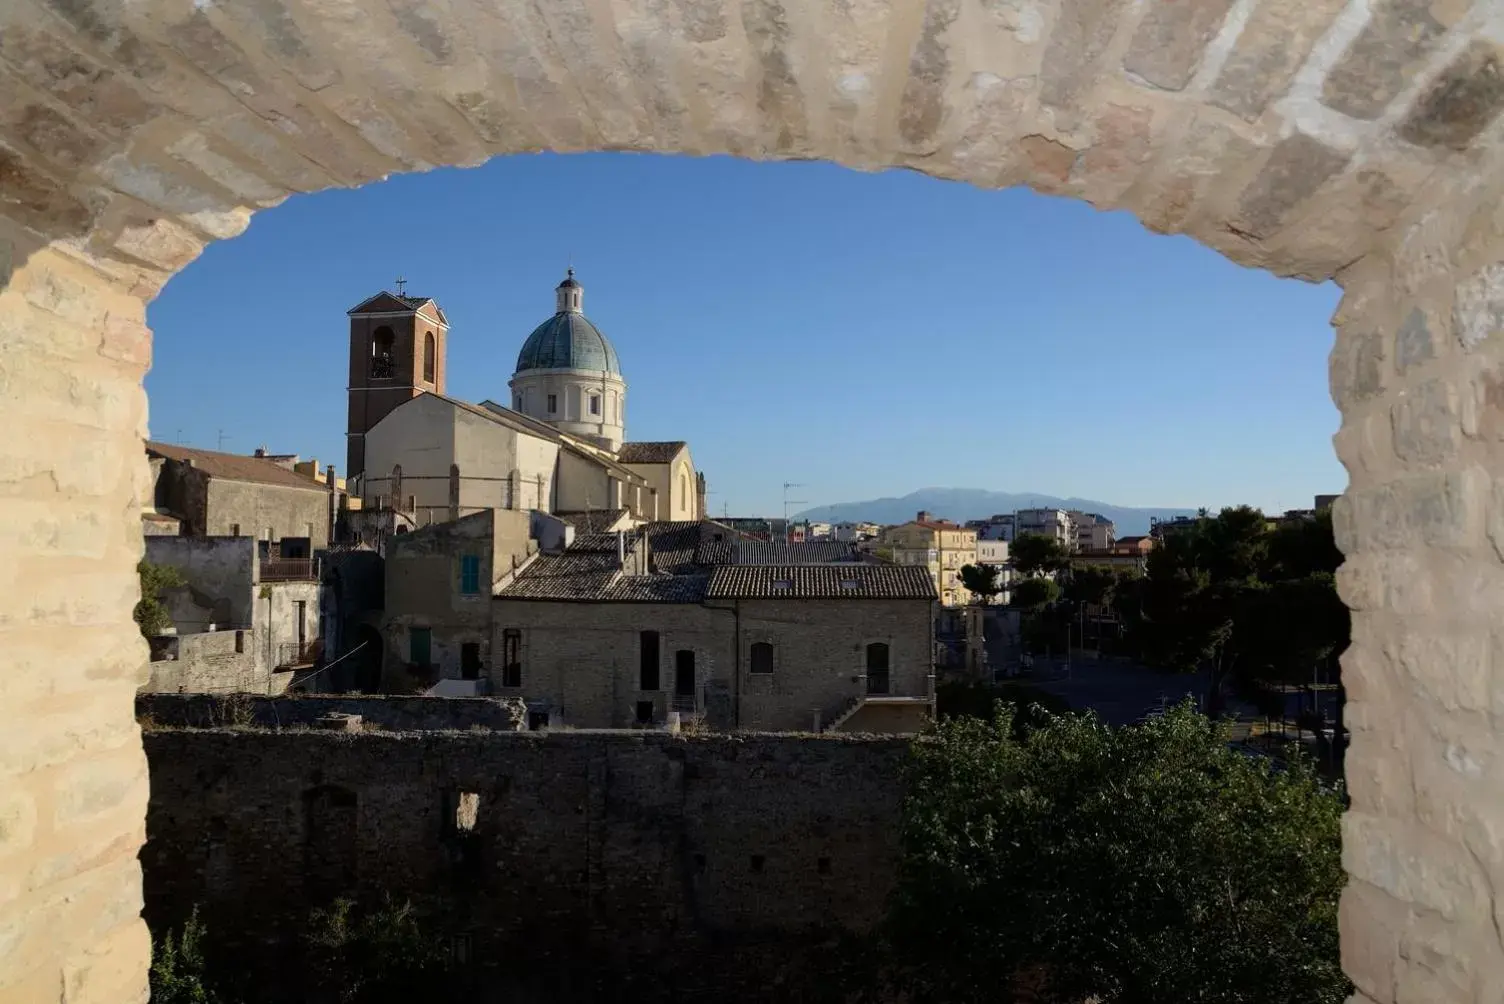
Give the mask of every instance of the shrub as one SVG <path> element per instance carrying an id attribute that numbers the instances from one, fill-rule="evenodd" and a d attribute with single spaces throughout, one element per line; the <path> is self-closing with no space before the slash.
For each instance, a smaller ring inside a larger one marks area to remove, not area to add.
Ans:
<path id="1" fill-rule="evenodd" d="M 180 935 L 176 938 L 170 929 L 159 942 L 154 943 L 150 972 L 151 1004 L 221 1004 L 222 999 L 207 986 L 207 967 L 201 946 L 205 930 L 198 918 L 196 907 L 183 925 Z"/>
<path id="2" fill-rule="evenodd" d="M 1113 730 L 1089 715 L 1057 717 L 1019 737 L 1009 708 L 1000 705 L 992 722 L 968 716 L 944 720 L 915 746 L 908 771 L 899 886 L 885 937 L 898 964 L 897 978 L 914 1001 L 977 1002 L 1023 1000 L 1022 982 L 1044 1001 L 1079 1002 L 1092 996 L 1113 1004 L 1156 1004 L 1167 1001 L 1336 1004 L 1351 990 L 1338 961 L 1337 904 L 1344 877 L 1340 862 L 1340 794 L 1323 786 L 1307 761 L 1297 758 L 1279 772 L 1228 747 L 1226 730 L 1185 705 L 1145 724 Z"/>

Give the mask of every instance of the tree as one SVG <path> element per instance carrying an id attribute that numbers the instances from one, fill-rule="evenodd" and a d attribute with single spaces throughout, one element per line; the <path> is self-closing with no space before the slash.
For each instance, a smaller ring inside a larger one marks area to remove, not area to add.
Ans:
<path id="1" fill-rule="evenodd" d="M 134 618 L 143 636 L 149 638 L 159 635 L 172 625 L 172 620 L 165 606 L 161 601 L 161 594 L 164 590 L 184 585 L 184 580 L 179 571 L 173 567 L 153 564 L 143 560 L 138 564 L 141 598 L 134 610 Z"/>
<path id="2" fill-rule="evenodd" d="M 1041 578 L 1024 579 L 1014 586 L 1012 592 L 1012 605 L 1027 610 L 1037 610 L 1055 601 L 1059 596 L 1060 588 L 1053 580 Z"/>
<path id="3" fill-rule="evenodd" d="M 1200 1000 L 1245 1004 L 1338 1004 L 1351 990 L 1340 968 L 1336 916 L 1344 875 L 1340 860 L 1341 793 L 1322 786 L 1307 760 L 1297 756 L 1279 773 L 1230 749 L 1226 729 L 1183 706 L 1143 725 L 1111 730 L 1089 715 L 1056 717 L 1020 737 L 1003 706 L 992 723 L 967 717 L 944 720 L 915 746 L 906 776 L 899 883 L 883 940 L 895 959 L 893 979 L 916 1001 L 982 1002 L 1022 1000 L 1021 980 L 1028 976 L 1039 1001 L 1076 1002 L 1092 997 L 1121 1004 Z"/>
<path id="4" fill-rule="evenodd" d="M 195 907 L 177 937 L 170 929 L 160 941 L 154 942 L 149 977 L 152 1004 L 217 1004 L 222 999 L 210 989 L 207 983 L 208 973 L 202 943 L 205 932 Z"/>
<path id="5" fill-rule="evenodd" d="M 1000 570 L 997 566 L 967 564 L 960 569 L 961 584 L 976 597 L 979 603 L 985 605 L 991 603 L 993 598 L 1003 590 L 1000 581 Z"/>
<path id="6" fill-rule="evenodd" d="M 1054 537 L 1036 533 L 1025 533 L 1016 537 L 1009 545 L 1009 559 L 1014 569 L 1026 576 L 1042 572 L 1052 572 L 1064 566 L 1066 561 L 1065 551 Z"/>

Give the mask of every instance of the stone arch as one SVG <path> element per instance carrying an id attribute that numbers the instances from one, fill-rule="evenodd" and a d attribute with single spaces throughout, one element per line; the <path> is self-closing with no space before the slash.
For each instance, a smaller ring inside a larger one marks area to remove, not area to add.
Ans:
<path id="1" fill-rule="evenodd" d="M 10 432 L 0 459 L 6 525 L 27 528 L 0 541 L 0 563 L 29 586 L 0 591 L 3 630 L 18 632 L 0 722 L 8 734 L 91 736 L 46 765 L 5 755 L 0 791 L 48 801 L 56 783 L 116 794 L 87 821 L 13 831 L 0 879 L 99 845 L 119 849 L 82 878 L 63 874 L 0 907 L 0 929 L 52 910 L 0 959 L 0 971 L 30 987 L 93 966 L 91 993 L 110 1001 L 143 997 L 148 944 L 132 902 L 113 931 L 99 929 L 100 905 L 138 896 L 136 848 L 147 786 L 130 704 L 147 653 L 132 623 L 146 416 L 141 377 L 151 354 L 144 304 L 209 241 L 239 234 L 254 211 L 304 193 L 518 151 L 615 149 L 831 161 L 860 169 L 905 167 L 990 188 L 1019 184 L 1135 213 L 1151 230 L 1189 235 L 1244 265 L 1344 286 L 1329 377 L 1344 421 L 1334 440 L 1351 482 L 1337 509 L 1342 595 L 1354 610 L 1354 643 L 1344 658 L 1353 730 L 1343 923 L 1347 964 L 1366 999 L 1388 1002 L 1394 983 L 1429 979 L 1419 958 L 1394 952 L 1413 906 L 1429 912 L 1464 978 L 1481 981 L 1504 967 L 1491 919 L 1504 851 L 1498 824 L 1504 805 L 1486 767 L 1500 747 L 1487 668 L 1500 644 L 1490 629 L 1504 593 L 1500 382 L 1504 382 L 1504 224 L 1496 37 L 1491 0 L 1163 3 L 1084 0 L 776 5 L 582 3 L 569 9 L 456 0 L 437 7 L 355 0 L 359 16 L 303 0 L 256 4 L 23 0 L 0 13 L 0 65 L 8 111 L 0 120 L 0 334 L 9 372 L 0 412 Z"/>

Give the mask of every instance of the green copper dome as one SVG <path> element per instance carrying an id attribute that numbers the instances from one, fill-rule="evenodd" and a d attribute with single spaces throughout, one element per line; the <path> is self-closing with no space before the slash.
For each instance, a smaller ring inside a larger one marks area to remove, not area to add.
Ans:
<path id="1" fill-rule="evenodd" d="M 543 369 L 573 369 L 603 371 L 619 376 L 621 371 L 617 353 L 609 341 L 581 312 L 582 289 L 570 268 L 568 276 L 556 289 L 558 311 L 534 330 L 526 340 L 518 356 L 516 372 Z"/>

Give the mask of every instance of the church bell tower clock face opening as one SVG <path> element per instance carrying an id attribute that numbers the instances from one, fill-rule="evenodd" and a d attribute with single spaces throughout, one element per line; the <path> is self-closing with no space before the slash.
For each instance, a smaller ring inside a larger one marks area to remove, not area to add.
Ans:
<path id="1" fill-rule="evenodd" d="M 583 313 L 584 289 L 571 267 L 555 290 L 555 313 L 532 331 L 521 348 L 510 385 L 514 410 L 615 452 L 624 440 L 626 385 L 614 345 Z"/>

